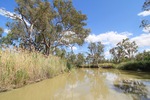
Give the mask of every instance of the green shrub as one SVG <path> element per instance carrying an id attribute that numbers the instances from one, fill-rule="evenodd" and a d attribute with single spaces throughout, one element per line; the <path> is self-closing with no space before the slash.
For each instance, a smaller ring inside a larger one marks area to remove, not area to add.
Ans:
<path id="1" fill-rule="evenodd" d="M 67 69 L 70 70 L 75 66 L 71 63 L 67 61 Z"/>
<path id="2" fill-rule="evenodd" d="M 26 81 L 29 77 L 27 71 L 23 69 L 21 69 L 16 72 L 14 78 L 15 76 L 14 83 L 16 85 L 20 83 L 24 83 L 22 84 L 26 83 Z"/>
<path id="3" fill-rule="evenodd" d="M 124 62 L 117 65 L 118 70 L 119 69 L 126 70 L 133 70 L 137 71 L 135 70 L 146 71 L 150 71 L 150 61 L 132 61 L 128 62 Z"/>

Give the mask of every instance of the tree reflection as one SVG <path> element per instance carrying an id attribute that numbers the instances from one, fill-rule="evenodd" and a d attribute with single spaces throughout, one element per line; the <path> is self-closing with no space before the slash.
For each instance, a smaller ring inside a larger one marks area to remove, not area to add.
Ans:
<path id="1" fill-rule="evenodd" d="M 148 91 L 146 87 L 147 86 L 143 84 L 143 82 L 132 80 L 122 80 L 120 81 L 116 84 L 113 85 L 116 87 L 120 90 L 125 93 L 134 94 L 135 94 L 141 98 L 144 98 L 142 97 L 146 98 L 147 98 L 148 93 L 147 95 Z"/>
<path id="2" fill-rule="evenodd" d="M 92 95 L 94 100 L 100 99 L 104 99 L 104 100 L 108 97 L 109 93 L 109 90 L 107 84 L 105 82 L 105 76 L 102 75 L 102 73 L 100 73 L 100 71 L 96 69 L 95 70 L 93 69 L 91 70 L 87 70 L 89 71 L 85 74 L 87 74 L 87 78 L 89 79 L 90 85 L 89 83 L 90 89 L 91 94 L 90 92 L 91 96 Z"/>

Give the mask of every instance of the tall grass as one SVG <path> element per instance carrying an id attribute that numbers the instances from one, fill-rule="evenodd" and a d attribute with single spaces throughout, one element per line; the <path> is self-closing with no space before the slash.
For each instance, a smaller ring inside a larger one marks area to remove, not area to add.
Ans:
<path id="1" fill-rule="evenodd" d="M 65 60 L 60 59 L 59 57 L 53 56 L 51 55 L 47 57 L 42 54 L 35 52 L 30 52 L 21 50 L 17 51 L 13 50 L 8 50 L 2 51 L 1 49 L 0 54 L 0 90 L 5 89 L 11 87 L 19 87 L 25 84 L 29 84 L 27 83 L 38 81 L 47 78 L 52 77 L 58 74 L 63 72 L 66 68 L 67 64 Z"/>

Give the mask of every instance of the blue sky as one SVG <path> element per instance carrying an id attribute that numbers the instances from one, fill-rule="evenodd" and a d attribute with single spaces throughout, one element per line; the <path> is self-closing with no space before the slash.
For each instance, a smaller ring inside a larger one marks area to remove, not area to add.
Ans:
<path id="1" fill-rule="evenodd" d="M 96 42 L 101 41 L 106 46 L 105 49 L 105 56 L 110 59 L 109 49 L 115 46 L 116 43 L 127 37 L 131 39 L 131 41 L 136 41 L 139 47 L 139 51 L 143 51 L 144 49 L 149 50 L 150 50 L 150 34 L 148 31 L 148 29 L 144 29 L 140 28 L 139 27 L 141 23 L 142 19 L 149 19 L 150 12 L 143 12 L 142 10 L 142 6 L 145 0 L 73 0 L 73 4 L 77 10 L 81 10 L 83 14 L 86 14 L 88 18 L 86 28 L 90 28 L 92 30 L 91 31 L 90 35 L 86 38 L 86 42 L 87 42 L 83 47 L 79 47 L 77 46 L 73 48 L 76 53 L 79 52 L 87 51 L 87 43 L 92 42 Z M 4 9 L 10 12 L 13 12 L 16 5 L 15 0 L 1 0 L 0 3 L 0 9 L 6 8 Z M 5 27 L 5 23 L 10 19 L 5 17 L 4 16 L 1 10 L 0 13 L 0 27 L 2 27 L 6 30 L 4 31 L 7 32 L 7 28 Z"/>
<path id="2" fill-rule="evenodd" d="M 139 28 L 138 30 L 141 19 L 137 15 L 141 10 L 143 8 L 141 8 L 144 1 L 145 0 L 139 0 L 137 3 L 137 0 L 98 0 L 100 1 L 92 0 L 82 0 L 82 2 L 81 2 L 78 0 L 74 0 L 74 6 L 79 10 L 80 10 L 88 16 L 88 28 L 89 26 L 92 30 L 92 33 L 96 33 L 95 34 L 104 32 L 109 31 L 116 30 L 121 32 L 123 31 L 127 31 L 134 32 L 138 33 L 140 29 Z"/>

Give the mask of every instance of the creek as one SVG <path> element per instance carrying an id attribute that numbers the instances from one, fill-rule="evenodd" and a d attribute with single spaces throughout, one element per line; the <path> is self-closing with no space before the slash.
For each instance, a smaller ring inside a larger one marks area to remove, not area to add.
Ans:
<path id="1" fill-rule="evenodd" d="M 124 71 L 113 69 L 97 69 L 91 68 L 93 69 L 87 68 L 79 69 L 77 69 L 69 73 L 67 73 L 57 76 L 53 78 L 49 79 L 33 84 L 28 85 L 21 88 L 11 90 L 11 91 L 4 92 L 0 93 L 0 100 L 150 100 L 150 73 L 142 72 L 128 71 Z"/>

